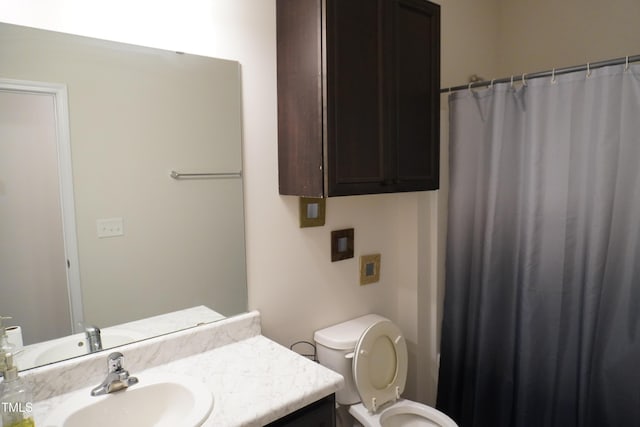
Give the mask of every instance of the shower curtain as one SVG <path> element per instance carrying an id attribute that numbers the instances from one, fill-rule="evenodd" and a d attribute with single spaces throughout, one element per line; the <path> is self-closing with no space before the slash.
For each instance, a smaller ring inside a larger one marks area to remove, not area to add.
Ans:
<path id="1" fill-rule="evenodd" d="M 502 84 L 479 91 L 461 91 L 450 95 L 450 192 L 446 263 L 446 280 L 437 406 L 464 427 L 640 426 L 640 66 L 631 64 L 527 81 L 526 86 Z"/>

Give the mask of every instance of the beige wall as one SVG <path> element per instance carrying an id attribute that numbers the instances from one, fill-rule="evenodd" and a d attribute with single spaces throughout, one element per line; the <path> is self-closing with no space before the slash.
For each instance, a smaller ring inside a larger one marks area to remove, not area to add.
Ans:
<path id="1" fill-rule="evenodd" d="M 499 40 L 498 14 L 496 12 L 500 0 L 440 0 L 435 2 L 441 4 L 442 22 L 442 66 L 441 87 L 447 87 L 467 83 L 470 76 L 474 74 L 487 78 L 493 75 L 497 70 L 497 51 L 496 46 Z"/>
<path id="2" fill-rule="evenodd" d="M 549 0 L 498 0 L 499 8 L 499 50 L 497 66 L 499 77 L 546 70 L 636 54 L 640 53 L 640 26 L 637 21 L 640 16 L 640 3 L 636 0 L 565 0 L 561 1 Z"/>

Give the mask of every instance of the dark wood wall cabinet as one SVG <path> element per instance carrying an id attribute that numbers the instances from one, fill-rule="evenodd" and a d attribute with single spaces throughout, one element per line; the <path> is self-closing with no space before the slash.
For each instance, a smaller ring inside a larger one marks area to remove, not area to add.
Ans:
<path id="1" fill-rule="evenodd" d="M 322 197 L 438 189 L 439 179 L 440 6 L 424 0 L 277 0 L 277 53 L 279 184 L 280 194 L 313 197 Z"/>

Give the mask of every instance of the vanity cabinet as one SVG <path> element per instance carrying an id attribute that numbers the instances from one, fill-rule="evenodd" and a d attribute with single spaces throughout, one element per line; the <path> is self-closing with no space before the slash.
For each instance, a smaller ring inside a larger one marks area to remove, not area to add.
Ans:
<path id="1" fill-rule="evenodd" d="M 438 189 L 439 179 L 440 6 L 424 0 L 277 0 L 277 50 L 279 194 L 313 197 L 321 197 Z"/>
<path id="2" fill-rule="evenodd" d="M 332 394 L 313 403 L 268 425 L 270 427 L 336 427 L 335 400 L 335 395 Z"/>

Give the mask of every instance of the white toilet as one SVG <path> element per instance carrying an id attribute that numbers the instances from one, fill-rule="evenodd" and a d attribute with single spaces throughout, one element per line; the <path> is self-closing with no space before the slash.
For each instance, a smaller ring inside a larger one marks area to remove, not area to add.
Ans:
<path id="1" fill-rule="evenodd" d="M 444 413 L 426 405 L 400 398 L 405 386 L 407 373 L 407 347 L 401 332 L 395 324 L 380 315 L 370 314 L 314 332 L 314 337 L 317 347 L 318 361 L 323 365 L 341 374 L 345 380 L 345 387 L 336 393 L 336 401 L 342 405 L 350 405 L 349 412 L 365 427 L 381 426 L 386 427 L 412 426 L 457 427 L 456 423 Z"/>

